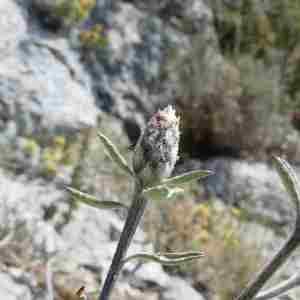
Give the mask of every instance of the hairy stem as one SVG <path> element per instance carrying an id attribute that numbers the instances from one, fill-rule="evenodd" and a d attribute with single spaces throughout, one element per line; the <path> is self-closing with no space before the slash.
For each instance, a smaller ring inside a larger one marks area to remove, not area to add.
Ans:
<path id="1" fill-rule="evenodd" d="M 235 300 L 249 300 L 253 299 L 266 282 L 276 271 L 286 260 L 296 248 L 299 244 L 299 237 L 296 231 L 293 232 L 288 239 L 270 261 L 266 263 L 266 264 L 258 274 L 247 286 L 242 292 Z"/>
<path id="2" fill-rule="evenodd" d="M 109 295 L 118 276 L 122 267 L 122 261 L 125 256 L 134 234 L 135 233 L 146 206 L 148 200 L 141 194 L 142 188 L 140 183 L 136 183 L 134 198 L 128 212 L 127 218 L 115 253 L 101 292 L 99 296 L 98 300 L 108 300 Z"/>
<path id="3" fill-rule="evenodd" d="M 297 273 L 290 278 L 269 289 L 258 294 L 259 295 L 255 297 L 255 300 L 265 300 L 272 299 L 290 290 L 295 287 L 296 287 L 300 285 L 300 273 Z"/>

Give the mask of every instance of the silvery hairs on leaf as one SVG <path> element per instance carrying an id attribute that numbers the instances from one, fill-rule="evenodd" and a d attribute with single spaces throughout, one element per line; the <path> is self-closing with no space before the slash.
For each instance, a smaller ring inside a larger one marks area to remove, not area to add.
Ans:
<path id="1" fill-rule="evenodd" d="M 179 117 L 176 116 L 176 111 L 170 106 L 168 106 L 164 109 L 159 111 L 153 115 L 140 137 L 134 152 L 133 163 L 133 169 L 136 175 L 141 181 L 144 187 L 150 186 L 160 182 L 161 180 L 170 176 L 173 169 L 178 158 L 179 138 L 180 135 L 179 130 Z"/>

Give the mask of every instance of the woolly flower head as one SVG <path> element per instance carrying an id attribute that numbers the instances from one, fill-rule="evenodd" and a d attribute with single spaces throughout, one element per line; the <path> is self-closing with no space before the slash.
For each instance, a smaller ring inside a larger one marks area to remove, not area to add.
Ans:
<path id="1" fill-rule="evenodd" d="M 173 110 L 173 107 L 169 105 L 165 109 L 161 110 L 154 114 L 150 120 L 148 125 L 156 126 L 159 127 L 164 128 L 173 127 L 177 127 L 178 129 L 179 123 L 179 117 L 176 116 L 176 112 L 174 108 Z"/>
<path id="2" fill-rule="evenodd" d="M 157 183 L 163 179 L 170 176 L 178 157 L 179 139 L 179 120 L 174 109 L 170 105 L 164 109 L 157 112 L 152 116 L 141 136 L 136 147 L 133 160 L 133 168 L 137 176 L 141 181 L 144 186 L 148 186 Z"/>

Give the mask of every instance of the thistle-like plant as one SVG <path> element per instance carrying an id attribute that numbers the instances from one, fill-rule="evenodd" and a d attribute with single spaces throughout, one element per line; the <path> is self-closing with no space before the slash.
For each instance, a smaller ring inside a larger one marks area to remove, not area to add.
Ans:
<path id="1" fill-rule="evenodd" d="M 173 265 L 203 257 L 203 252 L 193 252 L 149 253 L 138 253 L 126 258 L 126 253 L 143 213 L 149 198 L 169 198 L 183 191 L 177 186 L 207 176 L 212 172 L 202 170 L 185 173 L 181 175 L 169 178 L 177 159 L 179 139 L 178 118 L 170 106 L 163 110 L 159 111 L 150 119 L 135 148 L 132 167 L 119 152 L 116 147 L 107 137 L 100 133 L 98 135 L 104 146 L 107 153 L 111 158 L 134 182 L 134 189 L 133 198 L 130 208 L 116 201 L 99 201 L 93 196 L 70 187 L 67 188 L 75 200 L 100 209 L 121 208 L 127 210 L 127 218 L 113 259 L 102 289 L 99 295 L 98 300 L 107 300 L 120 271 L 124 264 L 132 259 L 151 260 L 166 265 Z M 279 175 L 295 206 L 296 214 L 296 219 L 294 228 L 288 239 L 278 251 L 254 278 L 235 300 L 265 300 L 274 298 L 300 284 L 300 273 L 270 289 L 259 293 L 266 282 L 290 256 L 300 244 L 300 187 L 296 176 L 290 165 L 283 159 L 276 157 L 272 160 Z M 77 293 L 80 299 L 86 299 L 83 287 Z"/>
<path id="2" fill-rule="evenodd" d="M 126 258 L 126 253 L 147 204 L 149 198 L 170 198 L 183 190 L 177 186 L 207 176 L 212 172 L 200 170 L 188 172 L 178 176 L 168 178 L 171 174 L 178 158 L 179 138 L 179 119 L 176 115 L 175 111 L 170 105 L 164 109 L 159 111 L 153 115 L 140 137 L 135 148 L 133 158 L 132 167 L 119 152 L 116 147 L 107 137 L 100 133 L 98 135 L 104 146 L 107 153 L 116 164 L 134 180 L 134 190 L 132 203 L 129 208 L 119 202 L 107 201 L 99 201 L 93 196 L 82 192 L 70 187 L 67 188 L 75 200 L 79 201 L 97 208 L 103 209 L 108 208 L 123 208 L 127 210 L 127 216 L 124 227 L 119 240 L 116 251 L 106 278 L 101 292 L 98 298 L 100 300 L 107 300 L 120 271 L 123 265 L 130 260 L 136 259 L 145 260 L 151 260 L 166 265 L 173 265 L 199 258 L 204 256 L 202 252 L 182 252 L 160 253 L 151 254 L 149 253 L 138 253 Z"/>

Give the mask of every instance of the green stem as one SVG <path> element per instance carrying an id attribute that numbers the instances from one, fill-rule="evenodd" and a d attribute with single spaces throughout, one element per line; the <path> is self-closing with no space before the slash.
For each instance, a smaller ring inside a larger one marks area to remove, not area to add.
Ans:
<path id="1" fill-rule="evenodd" d="M 250 300 L 254 298 L 267 281 L 276 271 L 287 259 L 300 243 L 299 236 L 295 230 L 293 232 L 285 243 L 273 257 L 270 261 L 266 263 L 266 264 L 258 274 L 247 286 L 242 292 L 235 300 Z"/>
<path id="2" fill-rule="evenodd" d="M 133 201 L 129 209 L 126 221 L 115 253 L 109 270 L 106 278 L 101 292 L 97 300 L 108 300 L 110 293 L 119 274 L 123 263 L 123 259 L 125 256 L 134 234 L 135 233 L 146 206 L 147 200 L 141 193 L 142 189 L 140 184 L 136 182 L 136 187 Z"/>

